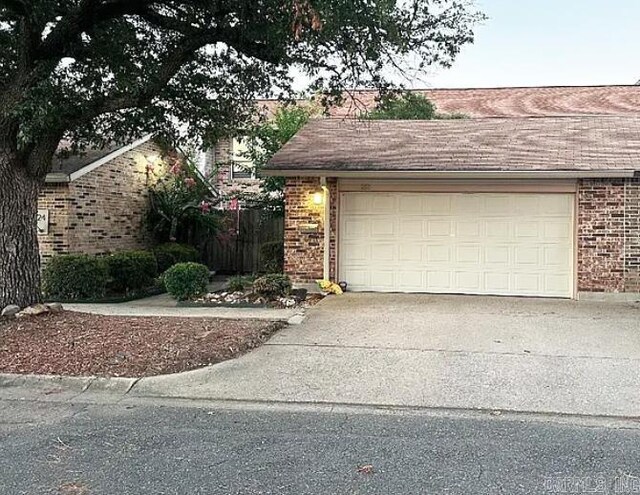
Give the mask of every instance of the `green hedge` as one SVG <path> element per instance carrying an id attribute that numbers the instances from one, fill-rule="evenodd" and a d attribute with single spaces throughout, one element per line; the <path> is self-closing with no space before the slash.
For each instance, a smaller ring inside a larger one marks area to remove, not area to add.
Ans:
<path id="1" fill-rule="evenodd" d="M 109 287 L 112 291 L 119 293 L 127 293 L 152 286 L 158 273 L 158 267 L 154 254 L 148 251 L 139 250 L 118 252 L 105 257 L 105 260 L 110 278 Z"/>
<path id="2" fill-rule="evenodd" d="M 43 291 L 46 297 L 50 298 L 71 299 L 82 299 L 102 297 L 105 293 L 109 277 L 107 267 L 103 259 L 99 257 L 86 255 L 59 255 L 50 259 L 43 270 Z"/>
<path id="3" fill-rule="evenodd" d="M 284 269 L 284 243 L 277 241 L 264 243 L 260 247 L 260 264 L 262 272 L 271 273 L 282 273 Z"/>
<path id="4" fill-rule="evenodd" d="M 185 263 L 178 263 L 168 269 L 163 275 L 163 279 L 168 293 L 175 299 L 182 301 L 194 298 L 202 295 L 206 293 L 209 279 L 209 270 L 207 266 L 198 263 L 190 262 Z"/>
<path id="5" fill-rule="evenodd" d="M 253 290 L 259 295 L 266 298 L 271 299 L 284 296 L 290 292 L 292 287 L 291 282 L 288 276 L 276 273 L 274 274 L 268 274 L 258 278 L 253 283 Z"/>
<path id="6" fill-rule="evenodd" d="M 183 244 L 173 243 L 167 243 L 156 246 L 153 251 L 157 261 L 158 269 L 159 273 L 163 273 L 169 268 L 177 263 L 188 262 L 195 262 L 199 261 L 199 255 L 198 250 L 191 246 Z"/>

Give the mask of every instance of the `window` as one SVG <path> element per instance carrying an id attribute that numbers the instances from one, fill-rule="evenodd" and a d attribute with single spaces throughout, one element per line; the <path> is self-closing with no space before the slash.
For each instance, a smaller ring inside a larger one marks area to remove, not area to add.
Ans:
<path id="1" fill-rule="evenodd" d="M 255 179 L 255 170 L 251 161 L 248 157 L 248 150 L 246 141 L 241 139 L 239 140 L 234 138 L 232 142 L 232 155 L 231 178 L 232 180 L 241 179 Z"/>

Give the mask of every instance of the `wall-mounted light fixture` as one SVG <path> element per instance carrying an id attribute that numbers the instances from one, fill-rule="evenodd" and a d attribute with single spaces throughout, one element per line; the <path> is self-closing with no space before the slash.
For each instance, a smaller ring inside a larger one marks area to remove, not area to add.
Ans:
<path id="1" fill-rule="evenodd" d="M 324 197 L 325 195 L 324 190 L 321 189 L 316 191 L 313 194 L 313 204 L 319 206 L 324 204 Z"/>

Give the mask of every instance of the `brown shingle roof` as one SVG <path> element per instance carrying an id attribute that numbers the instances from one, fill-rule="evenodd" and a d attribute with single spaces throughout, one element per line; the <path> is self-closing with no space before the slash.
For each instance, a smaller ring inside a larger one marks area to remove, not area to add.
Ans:
<path id="1" fill-rule="evenodd" d="M 603 115 L 640 115 L 640 86 L 636 85 L 622 86 L 560 87 L 483 88 L 475 89 L 436 89 L 414 90 L 414 92 L 423 94 L 436 104 L 438 111 L 444 113 L 462 113 L 473 118 L 499 117 L 557 116 Z M 335 117 L 355 117 L 364 110 L 373 108 L 375 104 L 376 91 L 357 90 L 351 93 L 354 98 L 348 99 L 342 107 L 334 108 L 330 113 Z"/>
<path id="2" fill-rule="evenodd" d="M 640 116 L 599 116 L 585 117 L 505 118 L 425 121 L 367 121 L 344 119 L 317 119 L 311 121 L 273 157 L 266 170 L 311 172 L 315 170 L 346 171 L 601 171 L 640 170 Z"/>

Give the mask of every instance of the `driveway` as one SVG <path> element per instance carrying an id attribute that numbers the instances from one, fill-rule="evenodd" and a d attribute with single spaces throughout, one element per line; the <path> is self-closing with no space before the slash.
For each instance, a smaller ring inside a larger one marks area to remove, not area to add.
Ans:
<path id="1" fill-rule="evenodd" d="M 131 394 L 215 399 L 310 402 L 416 407 L 480 409 L 613 416 L 640 417 L 640 303 L 619 304 L 540 299 L 390 294 L 346 294 L 328 298 L 309 311 L 307 320 L 301 325 L 287 327 L 263 347 L 241 358 L 180 375 L 143 379 Z"/>

